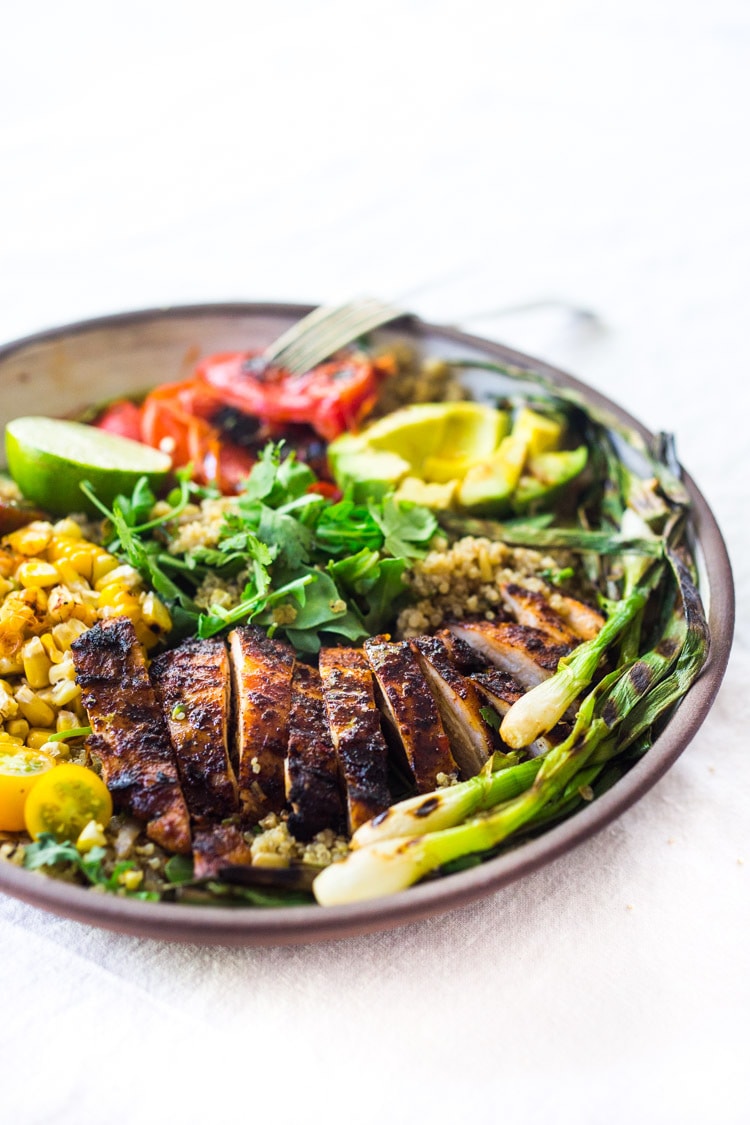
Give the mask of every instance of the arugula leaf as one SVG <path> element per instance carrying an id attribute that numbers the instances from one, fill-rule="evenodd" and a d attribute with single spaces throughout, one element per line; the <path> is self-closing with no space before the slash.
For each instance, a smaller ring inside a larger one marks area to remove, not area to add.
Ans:
<path id="1" fill-rule="evenodd" d="M 386 496 L 378 503 L 370 502 L 369 509 L 371 516 L 383 533 L 385 550 L 394 557 L 419 558 L 427 553 L 429 541 L 438 529 L 437 519 L 429 509 L 405 501 L 397 502 L 392 494 Z"/>

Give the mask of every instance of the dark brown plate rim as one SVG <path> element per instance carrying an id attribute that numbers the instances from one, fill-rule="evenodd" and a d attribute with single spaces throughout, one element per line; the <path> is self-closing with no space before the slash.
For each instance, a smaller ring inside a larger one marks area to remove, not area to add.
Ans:
<path id="1" fill-rule="evenodd" d="M 314 905 L 266 908 L 236 908 L 153 903 L 99 894 L 0 862 L 0 890 L 33 905 L 74 920 L 141 937 L 206 944 L 241 945 L 271 945 L 294 944 L 349 937 L 415 921 L 469 904 L 552 862 L 605 827 L 643 796 L 668 770 L 694 737 L 711 707 L 726 669 L 733 637 L 735 605 L 731 566 L 722 535 L 710 507 L 687 472 L 683 478 L 693 505 L 693 520 L 707 584 L 711 649 L 706 666 L 646 756 L 609 791 L 568 820 L 543 835 L 477 867 L 419 885 L 397 895 L 344 906 L 322 908 Z M 228 302 L 149 309 L 95 318 L 30 335 L 0 348 L 0 362 L 16 350 L 73 334 L 166 318 L 190 319 L 205 316 L 264 316 L 294 318 L 303 316 L 314 306 L 268 302 Z M 589 402 L 607 410 L 647 439 L 653 436 L 637 420 L 612 401 L 560 369 L 487 339 L 408 317 L 408 331 L 417 337 L 427 335 L 524 369 L 578 392 Z"/>

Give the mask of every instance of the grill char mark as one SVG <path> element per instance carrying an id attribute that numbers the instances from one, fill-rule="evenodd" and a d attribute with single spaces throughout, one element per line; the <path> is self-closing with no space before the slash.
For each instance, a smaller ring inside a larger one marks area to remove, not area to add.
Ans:
<path id="1" fill-rule="evenodd" d="M 449 650 L 438 637 L 424 635 L 414 638 L 410 643 L 428 683 L 434 694 L 440 715 L 449 740 L 453 756 L 464 778 L 476 775 L 494 751 L 493 733 L 481 714 L 481 705 L 474 683 L 458 672 L 450 656 Z"/>
<path id="2" fill-rule="evenodd" d="M 288 822 L 291 833 L 299 839 L 308 840 L 324 829 L 331 828 L 337 831 L 341 828 L 343 820 L 343 808 L 340 790 L 339 765 L 327 719 L 321 678 L 318 672 L 306 664 L 297 663 L 293 677 L 287 753 L 285 764 L 285 778 L 287 799 L 291 809 Z"/>
<path id="3" fill-rule="evenodd" d="M 238 756 L 238 781 L 242 818 L 247 823 L 255 823 L 268 813 L 281 811 L 285 802 L 284 779 L 284 761 L 287 748 L 292 676 L 296 659 L 291 646 L 269 638 L 261 628 L 254 626 L 243 626 L 231 632 L 228 637 L 234 696 L 235 726 Z"/>
<path id="4" fill-rule="evenodd" d="M 364 648 L 375 678 L 377 698 L 384 716 L 398 736 L 408 765 L 419 792 L 429 792 L 436 787 L 438 774 L 450 774 L 456 772 L 457 768 L 436 702 L 414 651 L 407 641 L 390 643 L 386 637 L 375 637 L 365 641 Z"/>
<path id="5" fill-rule="evenodd" d="M 180 784 L 175 756 L 164 719 L 148 674 L 145 652 L 129 619 L 120 617 L 102 620 L 75 640 L 72 647 L 76 678 L 82 689 L 82 701 L 87 710 L 92 731 L 87 741 L 89 752 L 101 762 L 103 779 L 115 796 L 119 806 L 145 822 L 148 837 L 169 851 L 188 855 L 192 846 L 188 811 Z"/>
<path id="6" fill-rule="evenodd" d="M 345 788 L 349 833 L 391 805 L 387 783 L 387 747 L 382 733 L 380 713 L 375 704 L 372 674 L 362 650 L 342 647 L 321 649 L 319 665 L 329 726 Z"/>

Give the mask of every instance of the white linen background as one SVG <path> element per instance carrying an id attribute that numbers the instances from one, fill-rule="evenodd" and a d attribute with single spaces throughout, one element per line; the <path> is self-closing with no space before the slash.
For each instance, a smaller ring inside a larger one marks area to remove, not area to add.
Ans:
<path id="1" fill-rule="evenodd" d="M 739 613 L 734 655 L 715 709 L 675 767 L 634 809 L 574 853 L 474 906 L 384 934 L 296 948 L 224 950 L 139 940 L 65 921 L 0 895 L 1 1118 L 9 1123 L 172 1121 L 273 1118 L 278 1122 L 389 1121 L 736 1123 L 749 1121 L 748 696 L 748 363 L 750 10 L 745 0 L 596 2 L 592 0 L 338 2 L 55 4 L 5 5 L 0 30 L 0 340 L 103 312 L 195 301 L 246 299 L 325 301 L 363 292 L 403 301 L 428 319 L 462 324 L 561 365 L 612 397 L 653 428 L 676 431 L 680 456 L 716 511 L 734 561 Z M 595 310 L 600 326 L 551 307 L 508 315 L 499 310 L 548 298 Z"/>

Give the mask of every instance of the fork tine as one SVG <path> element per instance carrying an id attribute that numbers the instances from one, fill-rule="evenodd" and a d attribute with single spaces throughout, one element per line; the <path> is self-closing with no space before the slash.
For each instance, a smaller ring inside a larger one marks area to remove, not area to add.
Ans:
<path id="1" fill-rule="evenodd" d="M 310 369 L 362 334 L 403 315 L 403 311 L 373 299 L 365 299 L 351 302 L 334 310 L 327 316 L 322 315 L 304 331 L 300 333 L 282 349 L 274 345 L 274 359 L 294 374 L 300 374 Z"/>
<path id="2" fill-rule="evenodd" d="M 314 331 L 328 319 L 337 315 L 353 303 L 341 306 L 319 306 L 295 323 L 265 349 L 264 357 L 268 362 L 272 362 L 310 331 Z"/>

